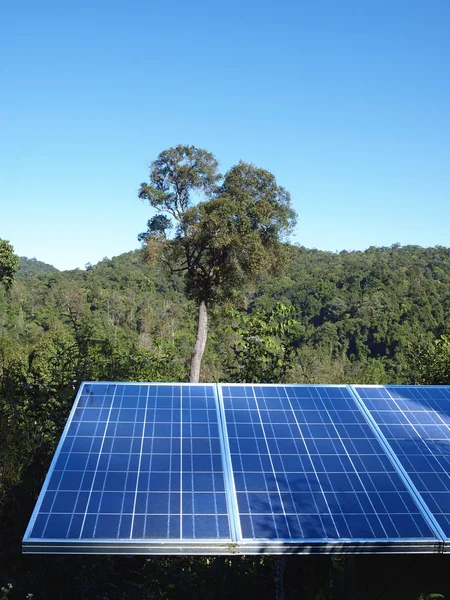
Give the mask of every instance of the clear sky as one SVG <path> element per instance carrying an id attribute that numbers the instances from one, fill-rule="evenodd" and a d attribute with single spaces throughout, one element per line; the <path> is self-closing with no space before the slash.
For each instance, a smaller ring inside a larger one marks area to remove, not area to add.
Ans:
<path id="1" fill-rule="evenodd" d="M 0 237 L 10 241 L 18 254 L 40 259 L 61 269 L 76 268 L 138 247 L 137 234 L 145 229 L 151 210 L 136 197 L 140 183 L 147 180 L 148 165 L 163 149 L 182 143 L 204 148 L 216 154 L 223 172 L 241 159 L 272 171 L 280 184 L 290 190 L 299 219 L 293 242 L 325 250 L 360 249 L 393 243 L 450 246 L 450 6 L 449 0 L 175 0 L 160 3 L 153 0 L 4 1 L 0 9 Z"/>

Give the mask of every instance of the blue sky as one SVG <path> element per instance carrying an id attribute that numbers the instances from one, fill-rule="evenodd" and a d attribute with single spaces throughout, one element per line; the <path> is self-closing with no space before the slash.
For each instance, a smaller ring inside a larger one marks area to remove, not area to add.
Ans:
<path id="1" fill-rule="evenodd" d="M 18 254 L 38 258 L 61 269 L 76 268 L 138 247 L 137 234 L 144 230 L 151 210 L 136 197 L 140 183 L 147 180 L 148 165 L 162 150 L 180 143 L 203 147 L 216 155 L 223 172 L 241 159 L 270 170 L 291 193 L 299 218 L 293 242 L 326 250 L 359 249 L 396 243 L 450 246 L 450 7 L 448 0 L 280 0 L 174 1 L 165 3 L 152 1 L 38 2 L 3 2 L 0 12 L 0 237 L 10 240 Z"/>

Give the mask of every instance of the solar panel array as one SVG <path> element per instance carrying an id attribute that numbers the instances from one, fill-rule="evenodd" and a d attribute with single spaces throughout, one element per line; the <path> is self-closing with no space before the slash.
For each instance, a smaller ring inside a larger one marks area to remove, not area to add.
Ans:
<path id="1" fill-rule="evenodd" d="M 198 384 L 84 383 L 80 389 L 23 540 L 24 553 L 175 553 L 180 554 L 286 552 L 441 552 L 450 534 L 450 388 L 440 387 Z"/>

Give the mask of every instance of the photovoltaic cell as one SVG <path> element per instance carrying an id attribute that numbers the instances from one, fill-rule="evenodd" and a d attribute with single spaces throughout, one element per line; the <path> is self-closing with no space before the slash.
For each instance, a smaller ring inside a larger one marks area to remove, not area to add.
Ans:
<path id="1" fill-rule="evenodd" d="M 168 542 L 231 539 L 222 460 L 222 444 L 219 432 L 219 413 L 214 385 L 114 384 L 89 383 L 83 385 L 68 422 L 23 543 L 45 539 L 77 544 L 110 541 L 164 540 Z"/>
<path id="2" fill-rule="evenodd" d="M 223 385 L 218 387 L 222 395 L 242 539 L 287 541 L 308 540 L 336 541 L 422 539 L 436 540 L 435 536 L 390 459 L 386 455 L 377 437 L 359 408 L 350 391 L 344 386 Z"/>
<path id="3" fill-rule="evenodd" d="M 356 391 L 398 459 L 442 529 L 446 537 L 450 537 L 450 388 L 437 386 L 355 386 Z"/>
<path id="4" fill-rule="evenodd" d="M 441 551 L 450 527 L 450 436 L 450 387 L 399 387 L 282 385 L 83 383 L 79 391 L 23 541 L 24 552 L 164 553 L 180 554 L 286 552 L 330 552 L 345 546 L 345 552 Z"/>

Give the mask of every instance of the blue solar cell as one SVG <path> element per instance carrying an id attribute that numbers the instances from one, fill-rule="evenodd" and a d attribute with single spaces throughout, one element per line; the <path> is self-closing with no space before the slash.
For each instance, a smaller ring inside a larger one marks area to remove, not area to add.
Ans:
<path id="1" fill-rule="evenodd" d="M 24 548 L 51 547 L 55 551 L 122 551 L 178 552 L 231 551 L 228 543 L 233 542 L 233 551 L 268 551 L 276 544 L 297 550 L 302 545 L 326 549 L 336 543 L 356 552 L 359 543 L 368 548 L 422 548 L 440 548 L 432 516 L 423 508 L 382 437 L 351 388 L 345 386 L 211 385 L 94 383 L 82 385 L 24 539 Z M 405 394 L 405 388 L 370 388 L 358 387 L 361 398 L 402 462 L 420 494 L 444 529 L 450 526 L 450 435 L 450 391 L 439 388 L 425 388 Z"/>
<path id="2" fill-rule="evenodd" d="M 92 384 L 83 385 L 60 445 L 53 467 L 50 471 L 30 526 L 28 539 L 64 540 L 77 543 L 89 540 L 130 540 L 155 539 L 193 541 L 205 538 L 226 541 L 231 538 L 225 490 L 221 443 L 219 437 L 219 411 L 214 385 L 195 386 L 143 384 Z"/>
<path id="3" fill-rule="evenodd" d="M 450 538 L 450 463 L 447 457 L 450 452 L 450 387 L 414 386 L 355 386 L 355 390 L 394 452 L 406 472 L 436 519 L 446 536 Z"/>
<path id="4" fill-rule="evenodd" d="M 340 540 L 361 539 L 365 540 L 419 538 L 436 539 L 425 519 L 348 389 L 344 386 L 281 386 L 257 385 L 237 386 L 222 384 L 219 389 L 222 394 L 241 532 L 244 540 Z"/>

